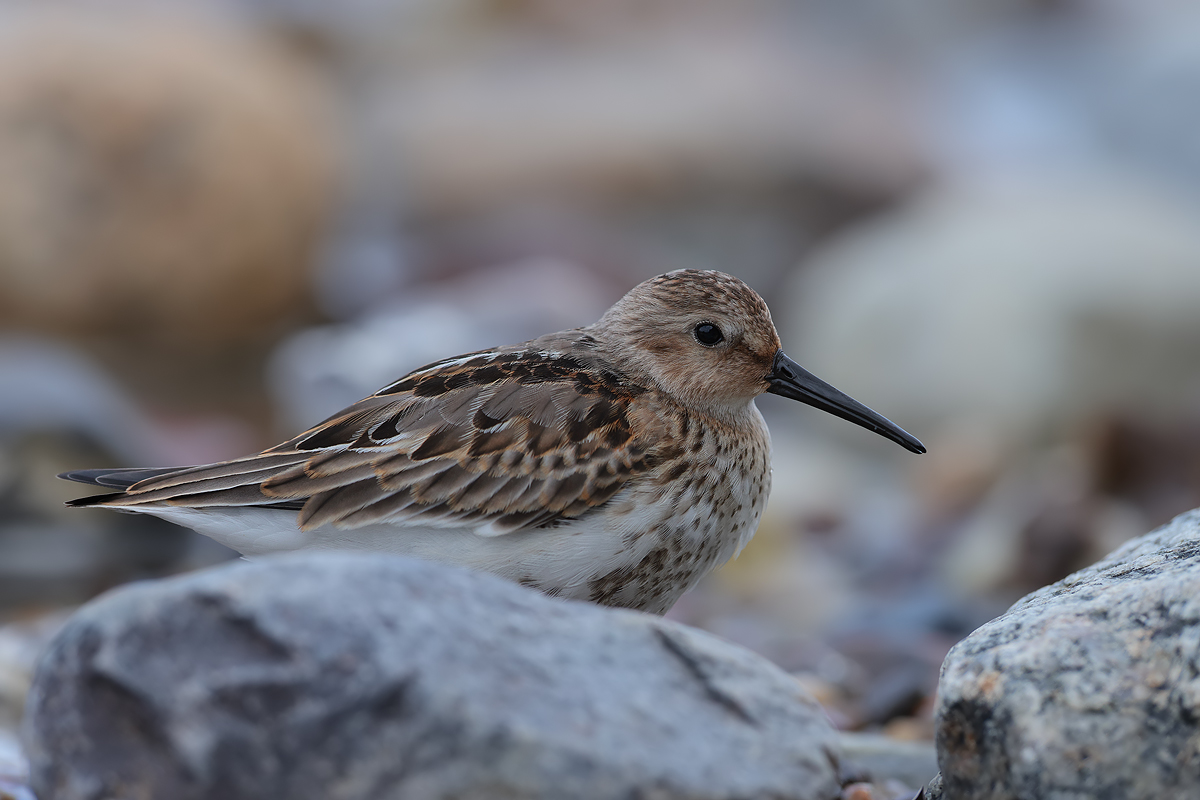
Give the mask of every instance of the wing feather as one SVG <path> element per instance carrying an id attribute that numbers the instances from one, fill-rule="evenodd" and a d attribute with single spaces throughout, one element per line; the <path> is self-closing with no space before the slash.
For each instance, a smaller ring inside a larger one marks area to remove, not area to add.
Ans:
<path id="1" fill-rule="evenodd" d="M 407 489 L 387 493 L 375 480 L 363 480 L 332 490 L 323 491 L 309 499 L 299 515 L 299 523 L 302 529 L 313 529 L 329 523 L 343 527 L 357 527 L 344 523 L 355 515 L 383 501 L 387 501 L 395 511 L 415 502 Z"/>
<path id="2" fill-rule="evenodd" d="M 585 364 L 576 356 L 531 346 L 510 351 L 462 356 L 417 371 L 294 438 L 251 458 L 151 475 L 99 504 L 116 506 L 155 503 L 176 506 L 301 506 L 297 520 L 304 530 L 331 524 L 346 529 L 379 522 L 455 527 L 470 526 L 482 535 L 498 535 L 578 516 L 608 501 L 649 465 L 645 455 L 659 433 L 635 429 L 630 405 L 646 390 L 631 384 L 605 364 Z"/>
<path id="3" fill-rule="evenodd" d="M 145 503 L 166 500 L 173 501 L 196 495 L 217 495 L 221 492 L 230 492 L 229 497 L 245 498 L 250 496 L 238 490 L 250 485 L 256 493 L 257 501 L 262 502 L 265 496 L 258 488 L 261 483 L 284 467 L 292 466 L 287 462 L 272 463 L 253 469 L 253 461 L 242 462 L 239 469 L 230 473 L 196 478 L 188 476 L 174 477 L 164 485 L 158 485 L 158 478 L 149 486 L 144 482 L 133 485 L 121 496 L 137 503 Z M 243 505 L 247 503 L 239 501 L 227 503 L 227 505 Z M 303 457 L 293 457 L 294 462 Z M 172 503 L 176 505 L 186 505 L 186 503 Z"/>
<path id="4" fill-rule="evenodd" d="M 183 468 L 143 480 L 131 485 L 127 491 L 133 494 L 175 487 L 200 481 L 232 477 L 236 479 L 251 473 L 258 473 L 294 464 L 304 460 L 304 456 L 293 452 L 274 454 L 263 454 L 217 464 Z"/>

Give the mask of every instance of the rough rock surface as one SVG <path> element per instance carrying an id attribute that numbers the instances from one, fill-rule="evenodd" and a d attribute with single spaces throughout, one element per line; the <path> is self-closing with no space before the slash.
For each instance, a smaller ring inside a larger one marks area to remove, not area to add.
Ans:
<path id="1" fill-rule="evenodd" d="M 1182 514 L 1170 524 L 1130 542 L 1096 564 L 1025 597 L 1002 616 L 975 631 L 951 650 L 943 665 L 937 708 L 937 752 L 947 800 L 1139 798 L 1166 800 L 1200 798 L 1200 512 Z"/>
<path id="2" fill-rule="evenodd" d="M 53 800 L 111 797 L 216 798 L 590 798 L 836 798 L 836 736 L 818 707 L 790 677 L 756 656 L 686 627 L 646 615 L 556 600 L 490 576 L 398 557 L 346 554 L 284 556 L 118 589 L 83 607 L 48 648 L 29 697 L 23 731 L 35 792 Z"/>

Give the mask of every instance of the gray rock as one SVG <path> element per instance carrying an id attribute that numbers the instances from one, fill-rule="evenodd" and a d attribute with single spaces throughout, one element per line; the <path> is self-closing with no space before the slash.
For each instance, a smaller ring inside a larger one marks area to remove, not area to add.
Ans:
<path id="1" fill-rule="evenodd" d="M 925 741 L 902 741 L 879 734 L 843 732 L 839 736 L 841 781 L 845 783 L 855 781 L 877 783 L 892 779 L 915 789 L 927 784 L 938 770 L 935 750 L 932 743 Z"/>
<path id="2" fill-rule="evenodd" d="M 1023 598 L 1004 615 L 980 628 L 953 648 L 943 664 L 936 715 L 938 757 L 947 800 L 972 800 L 1117 798 L 1167 800 L 1200 797 L 1200 509 L 1180 516 L 1167 526 L 1129 542 L 1098 563 Z"/>
<path id="3" fill-rule="evenodd" d="M 118 589 L 79 610 L 51 645 L 33 681 L 22 729 L 35 792 L 51 800 L 121 797 L 342 799 L 355 798 L 832 798 L 838 796 L 836 736 L 818 707 L 790 677 L 755 655 L 691 629 L 648 615 L 556 600 L 488 575 L 397 557 L 355 554 L 302 554 L 220 567 L 206 572 Z"/>

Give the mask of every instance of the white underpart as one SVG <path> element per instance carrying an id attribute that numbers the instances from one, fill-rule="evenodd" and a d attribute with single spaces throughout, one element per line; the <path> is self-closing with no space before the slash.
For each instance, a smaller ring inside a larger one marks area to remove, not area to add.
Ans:
<path id="1" fill-rule="evenodd" d="M 123 510 L 151 514 L 206 535 L 250 558 L 294 550 L 339 550 L 383 552 L 422 558 L 498 574 L 513 581 L 532 580 L 545 589 L 553 588 L 563 596 L 588 600 L 589 581 L 641 561 L 659 542 L 654 537 L 642 534 L 670 517 L 700 540 L 717 535 L 709 510 L 698 504 L 683 509 L 666 497 L 651 497 L 633 488 L 621 491 L 605 507 L 558 526 L 491 535 L 466 527 L 421 527 L 413 525 L 380 523 L 349 529 L 327 525 L 304 532 L 298 527 L 296 511 L 249 507 L 207 508 L 199 509 L 159 506 L 134 506 Z M 724 563 L 743 547 L 755 530 L 762 509 L 745 502 L 740 536 L 725 535 L 716 545 L 719 553 L 714 565 Z"/>
<path id="2" fill-rule="evenodd" d="M 144 511 L 204 534 L 250 558 L 292 550 L 362 550 L 412 556 L 492 572 L 513 580 L 535 577 L 539 584 L 556 586 L 572 597 L 571 588 L 585 589 L 587 580 L 640 560 L 648 548 L 622 546 L 623 535 L 608 528 L 606 516 L 598 513 L 557 527 L 519 531 L 497 536 L 482 535 L 469 528 L 421 527 L 381 523 L 346 530 L 329 525 L 303 532 L 296 523 L 296 511 L 243 507 L 194 509 L 135 507 L 129 510 Z M 638 509 L 617 528 L 640 527 L 638 517 L 650 517 L 649 509 Z"/>

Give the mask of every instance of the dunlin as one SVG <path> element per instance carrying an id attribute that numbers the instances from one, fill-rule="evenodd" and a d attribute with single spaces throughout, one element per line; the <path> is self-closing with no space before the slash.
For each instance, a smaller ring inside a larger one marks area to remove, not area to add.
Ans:
<path id="1" fill-rule="evenodd" d="M 765 301 L 742 281 L 719 272 L 686 270 L 660 275 L 635 287 L 592 326 L 547 335 L 528 342 L 450 358 L 420 368 L 281 445 L 242 459 L 187 468 L 80 470 L 60 477 L 123 491 L 75 500 L 69 504 L 152 514 L 205 534 L 250 557 L 298 549 L 351 549 L 398 553 L 487 570 L 549 594 L 662 613 L 704 575 L 737 554 L 759 524 L 771 484 L 769 433 L 753 399 L 768 392 L 805 402 L 881 434 L 913 452 L 925 452 L 919 440 L 803 369 L 784 354 Z"/>

